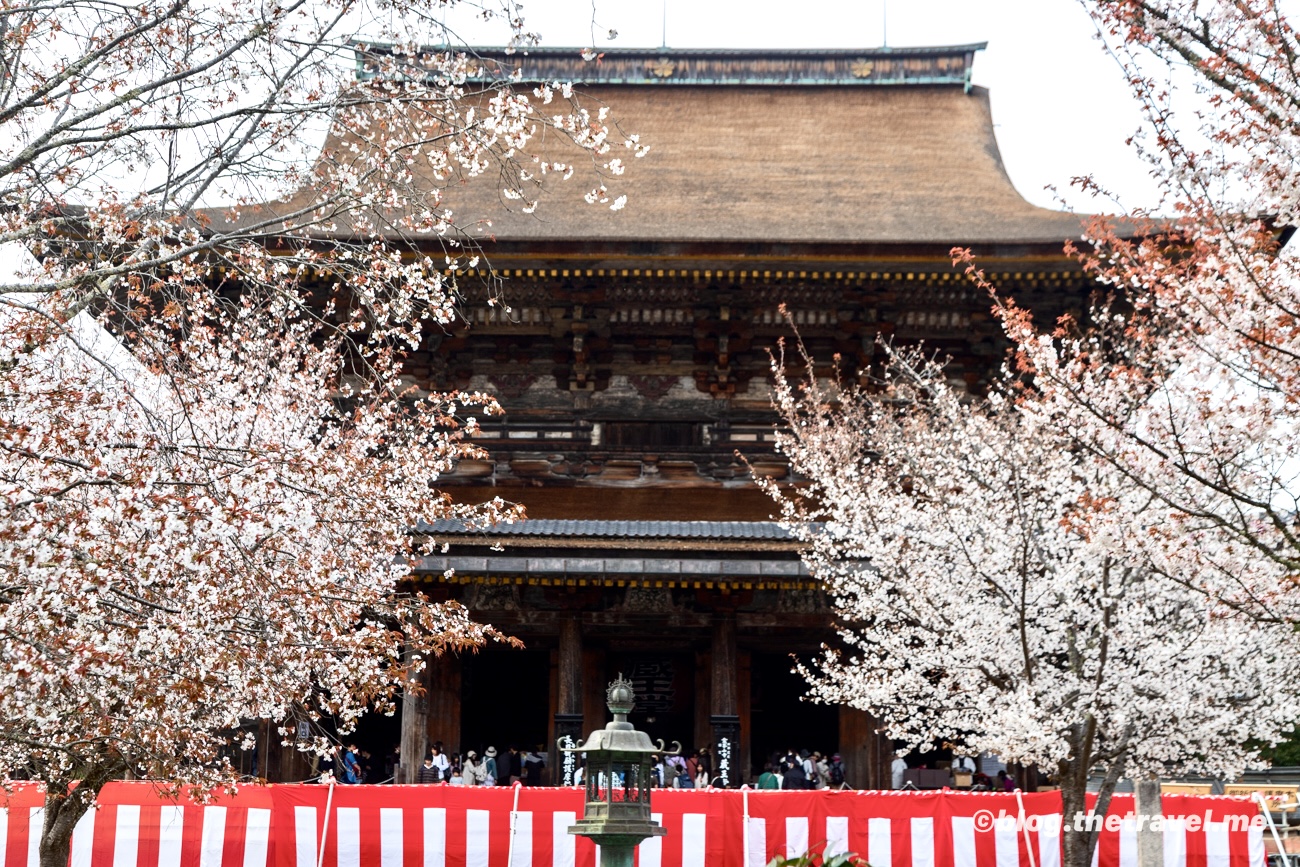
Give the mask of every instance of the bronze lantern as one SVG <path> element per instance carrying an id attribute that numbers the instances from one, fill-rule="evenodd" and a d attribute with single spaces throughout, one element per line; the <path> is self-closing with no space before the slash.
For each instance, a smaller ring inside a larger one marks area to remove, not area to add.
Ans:
<path id="1" fill-rule="evenodd" d="M 560 751 L 586 754 L 585 787 L 585 804 L 582 818 L 569 829 L 569 833 L 587 837 L 602 847 L 601 859 L 603 867 L 632 867 L 635 847 L 645 838 L 665 835 L 665 829 L 651 819 L 650 797 L 653 784 L 651 757 L 656 754 L 671 755 L 680 753 L 680 744 L 674 742 L 674 750 L 665 752 L 662 740 L 654 745 L 646 733 L 636 730 L 626 718 L 633 708 L 635 696 L 632 684 L 620 675 L 607 689 L 607 704 L 615 719 L 603 729 L 596 730 L 582 743 L 572 747 L 559 746 Z"/>

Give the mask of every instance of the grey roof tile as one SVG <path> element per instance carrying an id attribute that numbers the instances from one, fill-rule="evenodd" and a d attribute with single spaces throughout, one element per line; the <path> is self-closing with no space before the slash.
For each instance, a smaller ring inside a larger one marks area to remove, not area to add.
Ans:
<path id="1" fill-rule="evenodd" d="M 485 527 L 468 525 L 461 520 L 442 519 L 431 522 L 421 522 L 417 529 L 421 532 L 445 536 L 519 537 L 524 536 L 551 537 L 696 539 L 792 541 L 792 534 L 775 522 L 705 521 L 625 521 L 536 519 Z"/>

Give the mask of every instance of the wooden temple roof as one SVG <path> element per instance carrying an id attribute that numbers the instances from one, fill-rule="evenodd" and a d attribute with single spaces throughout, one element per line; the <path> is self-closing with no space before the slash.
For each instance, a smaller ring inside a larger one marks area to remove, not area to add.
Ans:
<path id="1" fill-rule="evenodd" d="M 810 589 L 818 586 L 805 565 L 797 558 L 798 544 L 787 529 L 775 522 L 749 521 L 687 521 L 653 520 L 631 521 L 529 519 L 511 524 L 474 527 L 457 520 L 441 520 L 421 525 L 418 530 L 436 543 L 455 544 L 456 554 L 424 556 L 416 566 L 417 576 L 436 583 L 505 585 L 518 584 L 545 587 L 638 587 L 714 590 L 755 590 Z M 502 553 L 503 542 L 511 547 Z"/>
<path id="2" fill-rule="evenodd" d="M 577 243 L 669 251 L 698 244 L 823 246 L 923 245 L 945 254 L 951 245 L 1050 245 L 1058 256 L 1063 241 L 1081 235 L 1081 217 L 1034 206 L 1020 197 L 1007 174 L 998 151 L 987 91 L 969 85 L 970 62 L 979 45 L 902 50 L 729 52 L 664 49 L 605 52 L 597 61 L 583 62 L 577 49 L 534 50 L 514 57 L 485 51 L 485 63 L 516 64 L 527 88 L 529 80 L 574 79 L 580 100 L 592 108 L 608 104 L 621 132 L 637 134 L 651 149 L 643 159 L 626 158 L 626 174 L 607 180 L 610 201 L 626 193 L 627 206 L 619 211 L 582 200 L 593 179 L 580 154 L 552 133 L 522 157 L 578 162 L 574 178 L 563 182 L 548 175 L 539 190 L 540 206 L 531 214 L 501 195 L 497 173 L 439 181 L 418 161 L 413 168 L 422 186 L 442 189 L 442 201 L 487 248 L 521 249 Z M 331 135 L 321 159 L 351 161 L 367 143 Z"/>

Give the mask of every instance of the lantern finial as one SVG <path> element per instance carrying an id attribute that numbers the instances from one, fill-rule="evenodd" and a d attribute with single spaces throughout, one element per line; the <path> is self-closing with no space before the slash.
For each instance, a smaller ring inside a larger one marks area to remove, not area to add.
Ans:
<path id="1" fill-rule="evenodd" d="M 635 694 L 632 683 L 623 678 L 621 671 L 618 676 L 610 685 L 607 690 L 607 704 L 610 710 L 614 714 L 616 722 L 623 722 L 635 706 Z"/>

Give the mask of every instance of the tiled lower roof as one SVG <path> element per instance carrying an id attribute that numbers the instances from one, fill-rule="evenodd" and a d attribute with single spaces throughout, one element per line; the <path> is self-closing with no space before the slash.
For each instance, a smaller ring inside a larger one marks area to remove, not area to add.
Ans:
<path id="1" fill-rule="evenodd" d="M 737 580 L 744 577 L 775 579 L 806 578 L 811 574 L 800 560 L 728 559 L 536 557 L 532 558 L 504 556 L 482 557 L 426 556 L 416 565 L 419 572 L 443 573 L 448 570 L 478 576 L 548 576 L 638 578 L 649 576 L 698 580 L 705 577 L 715 580 Z"/>
<path id="2" fill-rule="evenodd" d="M 514 523 L 489 526 L 471 526 L 460 520 L 443 519 L 428 523 L 421 523 L 419 532 L 440 536 L 531 537 L 566 537 L 644 539 L 689 539 L 794 541 L 791 532 L 775 522 L 709 521 L 624 521 L 531 519 Z"/>

